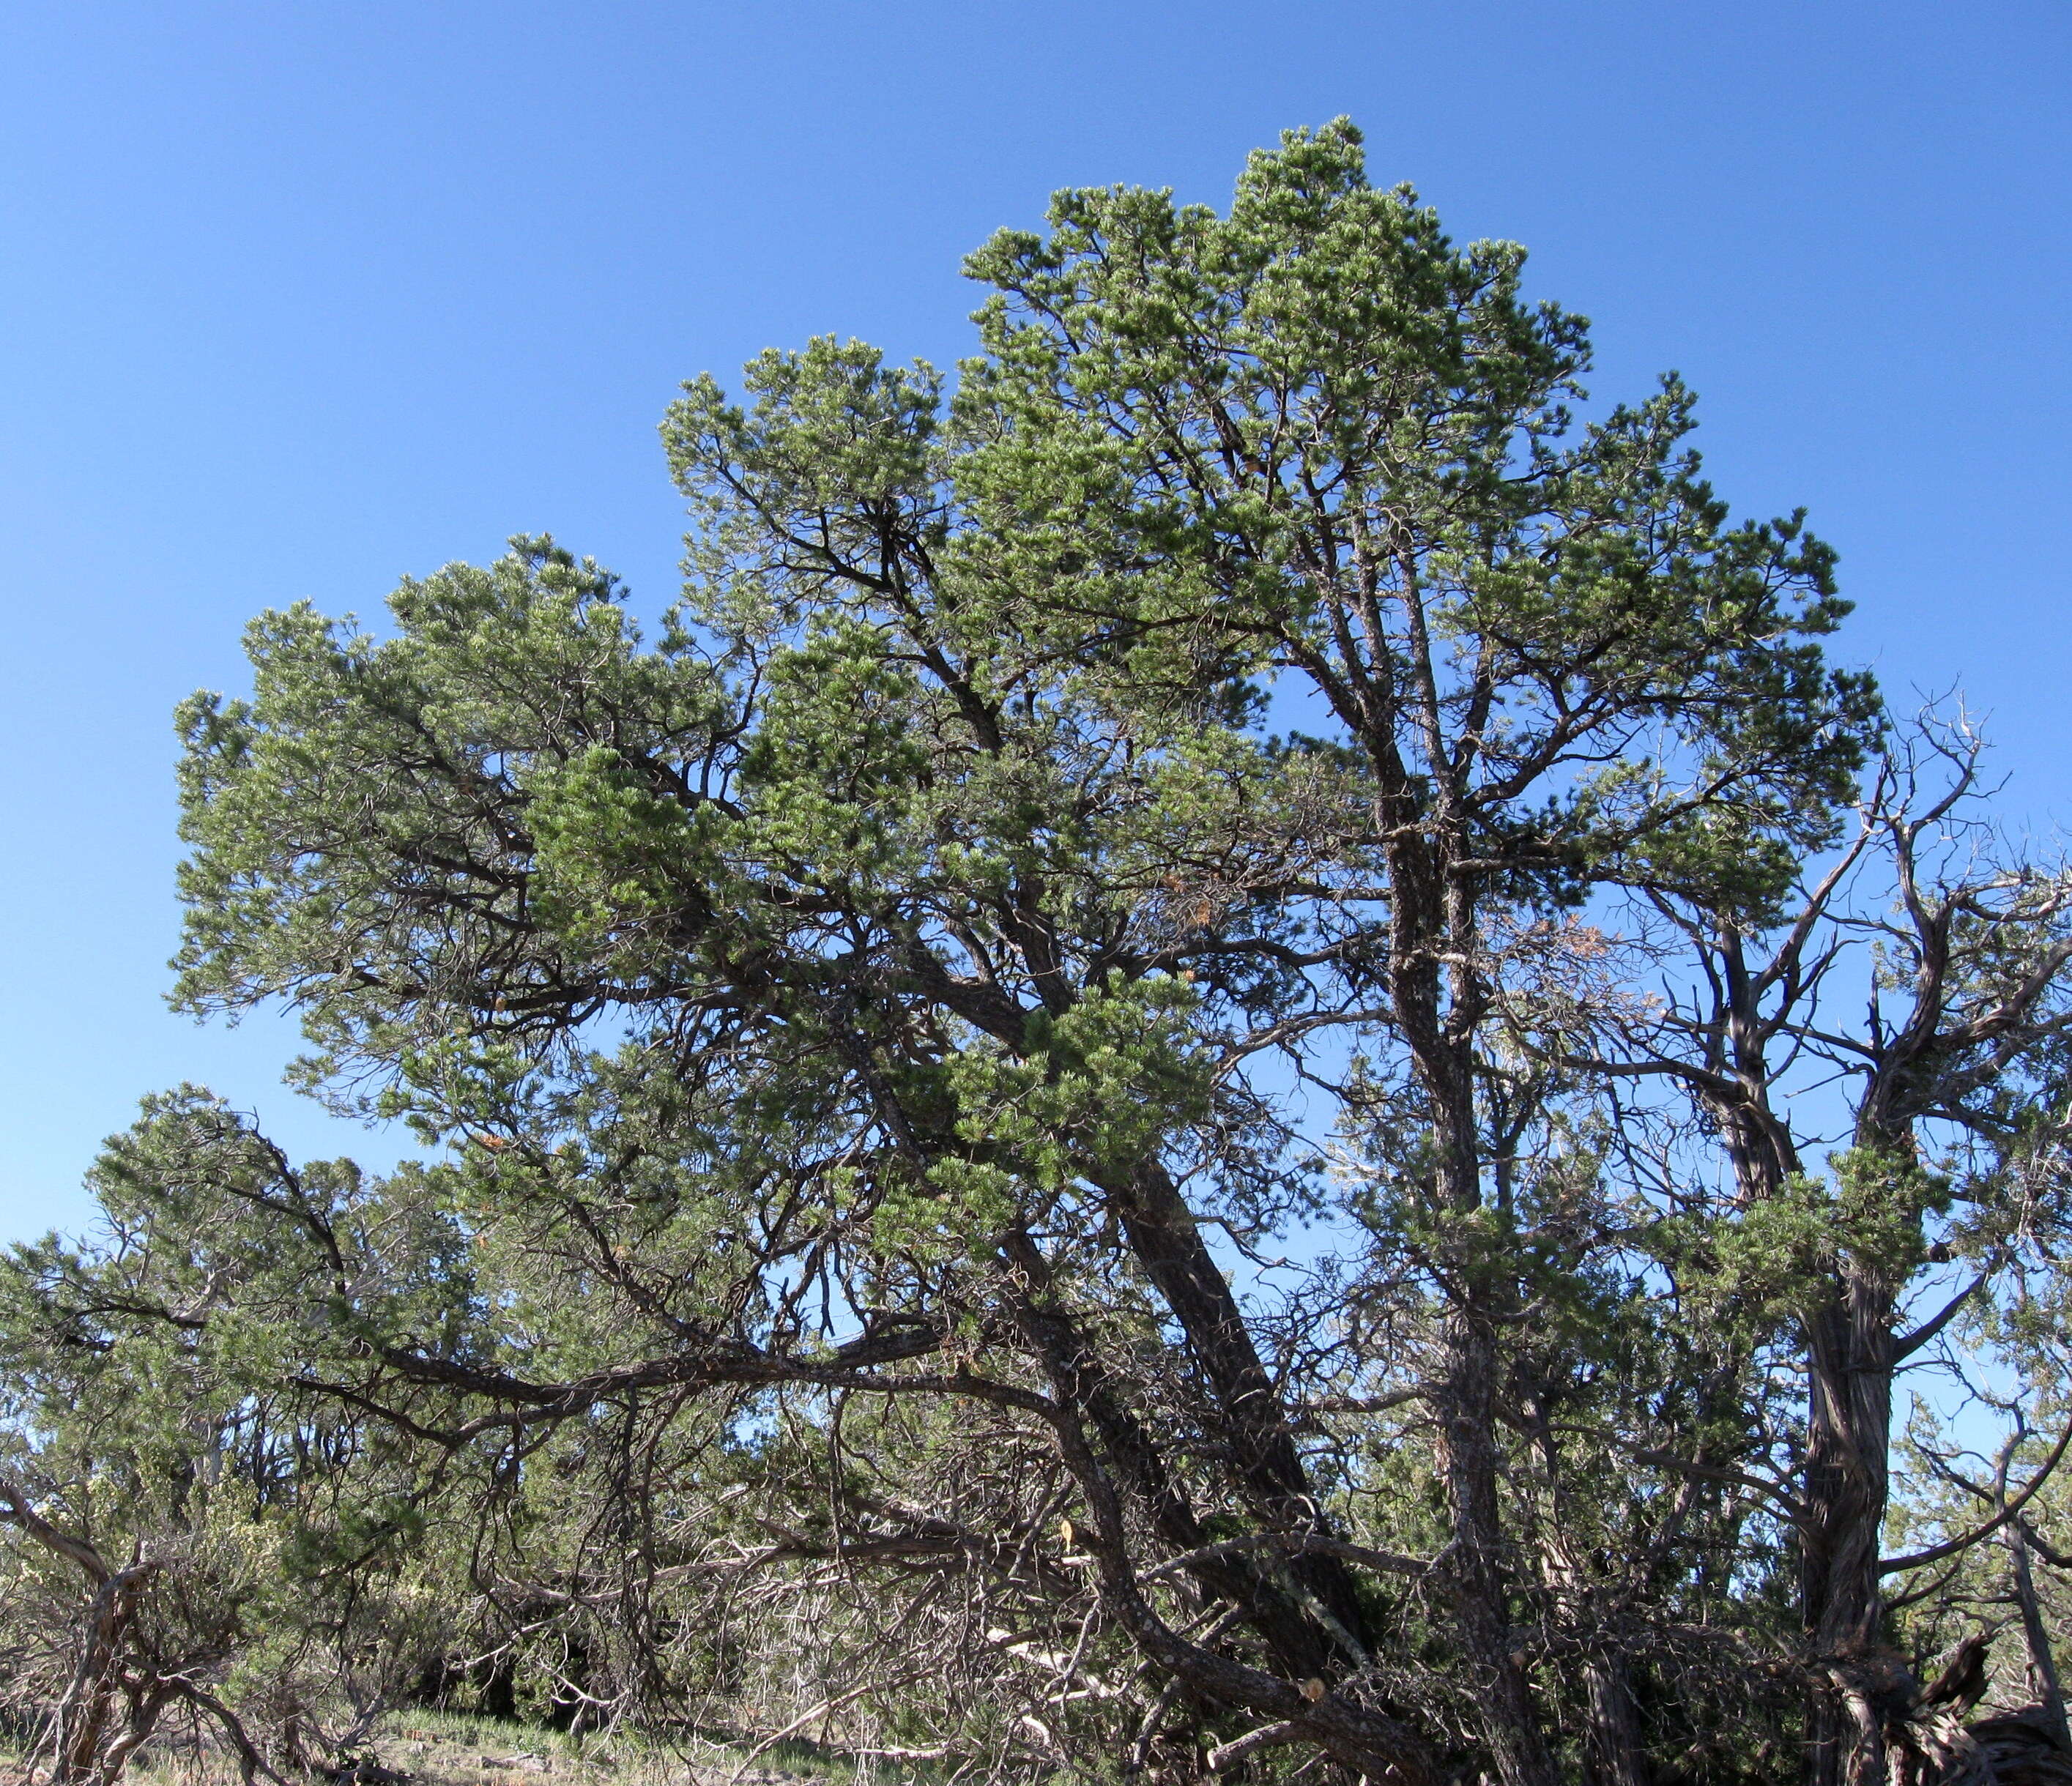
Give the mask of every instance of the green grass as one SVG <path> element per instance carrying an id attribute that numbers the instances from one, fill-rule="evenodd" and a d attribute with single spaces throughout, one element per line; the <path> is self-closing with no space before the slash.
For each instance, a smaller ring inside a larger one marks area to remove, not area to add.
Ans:
<path id="1" fill-rule="evenodd" d="M 881 1759 L 850 1759 L 801 1739 L 787 1739 L 754 1754 L 750 1747 L 693 1739 L 673 1747 L 631 1732 L 569 1733 L 470 1712 L 414 1709 L 390 1714 L 357 1752 L 371 1753 L 384 1765 L 409 1773 L 423 1786 L 722 1786 L 738 1775 L 743 1786 L 767 1786 L 781 1776 L 808 1786 L 898 1786 L 917 1777 L 911 1769 Z M 153 1746 L 133 1763 L 125 1777 L 130 1786 L 232 1786 L 239 1776 L 232 1756 Z M 545 1770 L 524 1764 L 532 1757 L 545 1760 Z"/>
<path id="2" fill-rule="evenodd" d="M 676 1747 L 631 1732 L 569 1733 L 470 1712 L 413 1708 L 388 1714 L 356 1752 L 372 1754 L 384 1765 L 411 1774 L 419 1786 L 724 1786 L 738 1777 L 741 1786 L 768 1786 L 782 1777 L 806 1786 L 908 1786 L 932 1779 L 937 1769 L 885 1757 L 847 1757 L 805 1739 L 791 1738 L 756 1752 L 752 1746 L 689 1738 Z M 223 1751 L 154 1744 L 133 1762 L 125 1776 L 126 1786 L 235 1786 L 239 1778 L 234 1759 Z M 0 1745 L 0 1777 L 17 1777 L 21 1759 Z M 547 1768 L 491 1765 L 533 1757 L 545 1759 Z"/>

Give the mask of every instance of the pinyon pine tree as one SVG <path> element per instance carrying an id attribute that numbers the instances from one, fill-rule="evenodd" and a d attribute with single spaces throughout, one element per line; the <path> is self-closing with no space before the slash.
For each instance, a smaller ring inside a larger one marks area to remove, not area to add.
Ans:
<path id="1" fill-rule="evenodd" d="M 993 1777 L 1647 1782 L 1988 1777 L 2057 1754 L 1967 1726 L 1988 1628 L 1952 1619 L 1933 1571 L 2045 1510 L 2048 1446 L 2010 1452 L 1976 1529 L 1889 1488 L 1897 1369 L 2021 1357 L 2026 1419 L 2058 1416 L 2049 1313 L 2062 1212 L 2067 882 L 1976 829 L 1975 749 L 1959 725 L 1893 726 L 1870 682 L 1823 653 L 1847 607 L 1802 519 L 1738 522 L 1701 477 L 1680 383 L 1583 422 L 1584 321 L 1522 295 L 1520 249 L 1452 242 L 1408 190 L 1375 190 L 1342 121 L 1252 158 L 1227 216 L 1124 188 L 1061 193 L 1042 232 L 1002 232 L 974 255 L 979 351 L 951 379 L 828 339 L 684 387 L 662 431 L 692 521 L 684 594 L 649 645 L 610 575 L 545 537 L 401 586 L 380 634 L 296 606 L 253 623 L 252 696 L 187 705 L 182 1004 L 199 1013 L 294 1008 L 321 1096 L 417 1125 L 434 1160 L 381 1182 L 224 1146 L 232 1114 L 191 1098 L 146 1117 L 125 1188 L 157 1257 L 190 1259 L 229 1209 L 264 1260 L 195 1297 L 144 1283 L 135 1249 L 23 1254 L 11 1321 L 236 1333 L 238 1380 L 367 1451 L 360 1567 L 393 1570 L 426 1525 L 470 1534 L 454 1571 L 564 1706 L 830 1741 Z M 1973 1646 L 1924 1686 L 1923 1632 Z"/>

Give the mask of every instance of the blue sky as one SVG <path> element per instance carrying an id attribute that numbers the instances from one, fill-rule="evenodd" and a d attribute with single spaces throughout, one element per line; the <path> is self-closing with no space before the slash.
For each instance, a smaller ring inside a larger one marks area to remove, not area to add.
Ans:
<path id="1" fill-rule="evenodd" d="M 826 331 L 948 362 L 968 345 L 958 257 L 999 224 L 1034 223 L 1054 187 L 1130 182 L 1220 203 L 1247 149 L 1344 112 L 1367 130 L 1375 177 L 1415 182 L 1458 235 L 1511 236 L 1533 249 L 1530 284 L 1596 320 L 1600 396 L 1634 395 L 1673 366 L 1701 392 L 1708 466 L 1737 508 L 1766 514 L 1808 504 L 1860 608 L 1840 648 L 1900 688 L 1961 686 L 2000 742 L 2010 818 L 2041 831 L 2072 818 L 2072 769 L 2062 745 L 2072 384 L 2072 10 L 2058 4 L 1607 4 L 1592 0 L 963 3 L 649 4 L 16 3 L 0 25 L 0 209 L 11 251 L 0 266 L 0 589 L 12 663 L 0 808 L 7 971 L 0 1046 L 0 1238 L 80 1219 L 80 1172 L 145 1090 L 195 1078 L 256 1109 L 297 1150 L 386 1156 L 390 1144 L 329 1123 L 277 1085 L 294 1038 L 281 1023 L 199 1030 L 162 1004 L 176 928 L 170 709 L 191 688 L 240 685 L 239 628 L 256 611 L 299 597 L 371 614 L 400 575 L 492 554 L 511 532 L 546 529 L 621 571 L 648 614 L 672 594 L 680 523 L 653 428 L 680 379 Z"/>

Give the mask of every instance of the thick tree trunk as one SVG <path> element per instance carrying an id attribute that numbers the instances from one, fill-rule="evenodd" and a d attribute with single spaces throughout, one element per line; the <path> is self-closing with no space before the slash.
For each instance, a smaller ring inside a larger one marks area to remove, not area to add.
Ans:
<path id="1" fill-rule="evenodd" d="M 1592 1656 L 1585 1666 L 1588 1698 L 1588 1720 L 1585 1751 L 1585 1786 L 1649 1786 L 1650 1774 L 1646 1759 L 1638 1706 L 1625 1657 L 1615 1654 Z"/>
<path id="2" fill-rule="evenodd" d="M 113 1774 L 105 1768 L 114 1744 L 109 1730 L 121 1691 L 120 1666 L 121 1652 L 141 1595 L 158 1566 L 147 1560 L 110 1575 L 98 1586 L 84 1622 L 80 1657 L 71 1682 L 57 1709 L 54 1733 L 55 1762 L 49 1786 L 101 1786 Z M 130 1751 L 124 1748 L 114 1765 L 117 1769 Z"/>
<path id="3" fill-rule="evenodd" d="M 2018 1517 L 2004 1529 L 2027 1648 L 2031 1686 L 2042 1714 L 2042 1722 L 2062 1751 L 2072 1755 L 2072 1729 L 2068 1729 L 2065 1702 L 2051 1639 L 2044 1620 L 2024 1521 Z"/>
<path id="4" fill-rule="evenodd" d="M 1810 1370 L 1807 1448 L 1803 1497 L 1806 1521 L 1800 1535 L 1802 1619 L 1817 1677 L 1810 1692 L 1803 1772 L 1804 1786 L 1883 1786 L 1885 1743 L 1873 1726 L 1881 1694 L 1857 1677 L 1884 1677 L 1879 1562 L 1889 1492 L 1888 1465 L 1893 1383 L 1894 1295 L 1885 1275 L 1860 1262 L 1845 1260 L 1833 1295 L 1807 1321 Z"/>
<path id="5" fill-rule="evenodd" d="M 1191 1352 L 1214 1390 L 1240 1491 L 1269 1525 L 1285 1531 L 1319 1530 L 1325 1524 L 1295 1444 L 1282 1400 L 1262 1361 L 1237 1299 L 1202 1238 L 1198 1225 L 1165 1172 L 1154 1165 L 1141 1168 L 1124 1185 L 1108 1188 L 1119 1206 L 1132 1250 L 1182 1325 Z M 1343 1634 L 1337 1647 L 1357 1652 L 1341 1659 L 1357 1666 L 1370 1640 L 1367 1617 L 1349 1568 L 1336 1558 L 1308 1555 L 1291 1561 L 1289 1573 Z"/>
<path id="6" fill-rule="evenodd" d="M 1504 1554 L 1497 1488 L 1499 1473 L 1494 1419 L 1497 1353 L 1494 1336 L 1471 1311 L 1456 1311 L 1445 1323 L 1446 1372 L 1440 1463 L 1451 1503 L 1453 1531 L 1448 1559 L 1449 1595 L 1478 1699 L 1489 1761 L 1503 1786 L 1556 1786 L 1560 1777 L 1544 1740 L 1522 1657 L 1515 1649 L 1504 1578 Z"/>

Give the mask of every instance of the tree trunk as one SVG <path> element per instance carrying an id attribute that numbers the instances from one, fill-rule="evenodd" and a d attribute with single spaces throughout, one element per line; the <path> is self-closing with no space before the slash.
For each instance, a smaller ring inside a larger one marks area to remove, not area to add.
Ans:
<path id="1" fill-rule="evenodd" d="M 1071 1405 L 1095 1435 L 1115 1482 L 1128 1490 L 1164 1541 L 1182 1552 L 1199 1549 L 1211 1542 L 1180 1483 L 1173 1479 L 1154 1440 L 1112 1388 L 1102 1361 L 1052 1297 L 1049 1267 L 1027 1234 L 1016 1230 L 1005 1236 L 1003 1251 L 1030 1287 L 1022 1318 L 1046 1369 L 1071 1386 Z M 1275 1579 L 1272 1570 L 1247 1558 L 1205 1558 L 1190 1570 L 1206 1588 L 1244 1611 L 1246 1620 L 1266 1643 L 1279 1666 L 1296 1679 L 1336 1673 L 1343 1644 Z"/>
<path id="2" fill-rule="evenodd" d="M 120 1780 L 131 1757 L 148 1741 L 155 1729 L 165 1706 L 172 1695 L 171 1686 L 154 1681 L 130 1694 L 126 1728 L 109 1746 L 102 1761 L 102 1778 L 111 1784 Z"/>
<path id="3" fill-rule="evenodd" d="M 1584 1777 L 1587 1786 L 1648 1786 L 1649 1776 L 1637 1706 L 1626 1657 L 1615 1653 L 1591 1656 L 1585 1665 L 1588 1703 Z"/>
<path id="4" fill-rule="evenodd" d="M 119 1666 L 121 1651 L 140 1597 L 159 1566 L 146 1560 L 109 1575 L 97 1587 L 84 1620 L 80 1657 L 72 1681 L 57 1709 L 54 1735 L 55 1759 L 50 1786 L 105 1786 L 104 1762 L 110 1746 L 109 1726 L 121 1688 Z M 130 1751 L 125 1748 L 113 1760 L 117 1770 Z"/>
<path id="5" fill-rule="evenodd" d="M 1543 1430 L 1540 1443 L 1553 1495 L 1545 1513 L 1541 1548 L 1543 1581 L 1549 1599 L 1592 1647 L 1585 1654 L 1581 1666 L 1586 1694 L 1582 1764 L 1583 1786 L 1647 1786 L 1650 1776 L 1630 1671 L 1626 1654 L 1602 1643 L 1587 1573 L 1568 1545 L 1566 1510 L 1557 1483 L 1558 1459 L 1550 1435 Z"/>
<path id="6" fill-rule="evenodd" d="M 2004 1529 L 2028 1651 L 2032 1690 L 2042 1711 L 2044 1723 L 2062 1751 L 2072 1755 L 2072 1730 L 2069 1730 L 2062 1692 L 2052 1644 L 2042 1614 L 2025 1524 L 2019 1517 Z"/>
<path id="7" fill-rule="evenodd" d="M 1542 1735 L 1522 1656 L 1515 1650 L 1504 1582 L 1503 1539 L 1497 1488 L 1499 1471 L 1494 1419 L 1498 1354 L 1494 1336 L 1471 1309 L 1453 1312 L 1445 1322 L 1446 1377 L 1440 1461 L 1451 1505 L 1453 1527 L 1448 1561 L 1449 1595 L 1482 1710 L 1482 1726 L 1490 1760 L 1503 1786 L 1558 1786 L 1559 1776 Z"/>
<path id="8" fill-rule="evenodd" d="M 1050 1422 L 1062 1460 L 1081 1490 L 1095 1529 L 1087 1541 L 1096 1558 L 1103 1603 L 1145 1657 L 1211 1702 L 1251 1710 L 1273 1721 L 1255 1733 L 1248 1749 L 1287 1739 L 1308 1742 L 1358 1774 L 1407 1786 L 1436 1786 L 1441 1776 L 1438 1758 L 1410 1726 L 1386 1714 L 1327 1692 L 1318 1698 L 1280 1677 L 1180 1637 L 1155 1616 L 1141 1591 L 1130 1558 L 1122 1497 L 1093 1439 L 1104 1423 L 1091 1410 L 1104 1394 L 1098 1361 L 1066 1316 L 1050 1304 L 1041 1254 L 1026 1236 L 1012 1235 L 1006 1251 L 1028 1278 L 1013 1304 L 1024 1340 L 1048 1382 L 1059 1414 Z M 1273 1643 L 1273 1620 L 1251 1620 Z"/>
<path id="9" fill-rule="evenodd" d="M 1296 1447 L 1282 1399 L 1260 1357 L 1241 1308 L 1204 1242 L 1194 1217 L 1162 1168 L 1150 1164 L 1133 1173 L 1126 1185 L 1104 1187 L 1120 1208 L 1131 1249 L 1178 1320 L 1194 1357 L 1215 1393 L 1216 1412 L 1226 1431 L 1240 1491 L 1271 1526 L 1287 1531 L 1322 1530 L 1326 1525 Z M 1350 1569 L 1335 1558 L 1307 1556 L 1291 1559 L 1289 1573 L 1360 1652 L 1368 1646 L 1367 1618 Z M 1352 1666 L 1364 1662 L 1363 1653 L 1343 1657 Z M 1321 1656 L 1315 1673 L 1330 1673 Z"/>
<path id="10" fill-rule="evenodd" d="M 1442 1218 L 1459 1224 L 1445 1272 L 1449 1307 L 1441 1322 L 1439 1464 L 1453 1521 L 1446 1571 L 1448 1595 L 1478 1702 L 1483 1742 L 1501 1786 L 1559 1786 L 1511 1623 L 1498 1485 L 1503 1468 L 1496 1413 L 1502 1373 L 1498 1323 L 1512 1300 L 1509 1260 L 1490 1256 L 1477 1214 L 1483 1208 L 1481 1133 L 1477 1110 L 1474 1036 L 1482 996 L 1466 963 L 1477 942 L 1472 897 L 1445 872 L 1450 851 L 1407 837 L 1390 849 L 1390 881 L 1396 902 L 1390 982 L 1396 1015 L 1429 1104 L 1436 1169 L 1433 1191 Z"/>
<path id="11" fill-rule="evenodd" d="M 1840 1267 L 1835 1293 L 1807 1322 L 1810 1371 L 1807 1448 L 1803 1497 L 1806 1523 L 1800 1534 L 1802 1619 L 1816 1676 L 1810 1692 L 1803 1781 L 1811 1786 L 1883 1786 L 1885 1743 L 1866 1721 L 1883 1704 L 1880 1692 L 1856 1681 L 1864 1669 L 1882 1680 L 1883 1612 L 1879 1567 L 1887 1497 L 1896 1299 L 1885 1275 L 1863 1262 L 1846 1258 Z"/>

